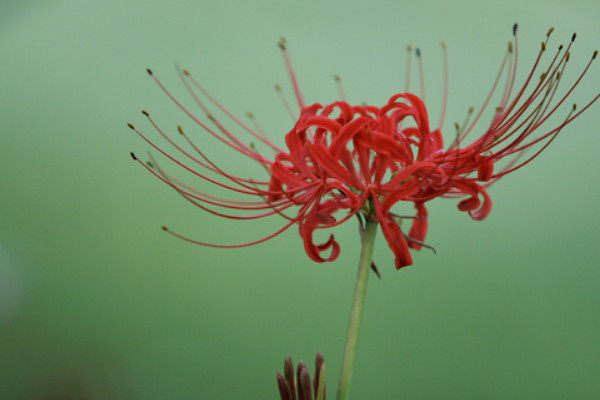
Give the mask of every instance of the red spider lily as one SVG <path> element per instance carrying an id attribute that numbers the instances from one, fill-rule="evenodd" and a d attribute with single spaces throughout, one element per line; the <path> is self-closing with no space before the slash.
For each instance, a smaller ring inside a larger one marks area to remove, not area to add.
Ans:
<path id="1" fill-rule="evenodd" d="M 305 106 L 284 41 L 280 44 L 300 110 L 297 118 L 277 85 L 283 103 L 296 122 L 285 138 L 286 150 L 269 140 L 251 115 L 255 130 L 240 121 L 211 96 L 186 70 L 178 70 L 186 87 L 209 120 L 204 123 L 177 100 L 148 69 L 150 74 L 165 93 L 201 128 L 238 152 L 265 167 L 269 178 L 259 181 L 232 175 L 210 160 L 179 126 L 179 131 L 188 145 L 184 149 L 159 128 L 144 110 L 152 126 L 186 159 L 197 165 L 193 168 L 154 143 L 130 124 L 128 125 L 161 154 L 202 179 L 235 193 L 252 197 L 244 201 L 221 198 L 192 188 L 168 174 L 154 162 L 148 165 L 133 157 L 149 171 L 200 208 L 215 215 L 233 219 L 253 219 L 277 215 L 287 220 L 283 227 L 266 237 L 247 243 L 231 245 L 220 245 L 196 241 L 164 228 L 172 234 L 190 242 L 212 247 L 231 248 L 248 246 L 269 240 L 297 223 L 308 256 L 317 262 L 334 261 L 341 250 L 333 235 L 324 243 L 314 243 L 314 230 L 334 227 L 355 216 L 375 220 L 380 224 L 384 236 L 395 256 L 397 269 L 413 264 L 409 248 L 419 250 L 424 244 L 428 228 L 427 202 L 438 197 L 462 198 L 457 209 L 468 212 L 474 220 L 482 220 L 489 214 L 492 204 L 486 188 L 503 176 L 522 167 L 538 156 L 556 137 L 562 129 L 598 100 L 599 94 L 578 111 L 574 105 L 564 119 L 548 127 L 547 121 L 564 103 L 589 69 L 597 51 L 572 85 L 561 96 L 557 94 L 570 54 L 575 35 L 566 47 L 561 45 L 544 68 L 541 64 L 552 30 L 548 32 L 529 74 L 520 87 L 515 85 L 518 47 L 515 24 L 513 32 L 514 40 L 509 45 L 500 70 L 486 100 L 471 122 L 465 121 L 462 127 L 456 124 L 456 137 L 445 147 L 441 131 L 446 107 L 447 81 L 446 51 L 443 43 L 444 77 L 444 95 L 439 125 L 432 129 L 423 98 L 409 92 L 395 95 L 381 108 L 369 105 L 353 106 L 341 100 L 325 106 L 317 103 Z M 266 157 L 240 139 L 208 110 L 201 95 L 227 115 L 233 123 L 275 152 L 274 158 Z M 507 77 L 490 125 L 467 145 L 465 141 L 489 105 L 503 75 Z M 391 210 L 401 201 L 413 203 L 417 215 L 404 218 Z M 408 234 L 401 229 L 400 223 L 405 218 L 413 219 Z M 231 210 L 248 212 L 244 215 L 230 214 Z M 533 154 L 525 155 L 534 145 Z M 338 84 L 342 100 L 345 95 Z M 416 53 L 421 66 L 418 49 Z"/>

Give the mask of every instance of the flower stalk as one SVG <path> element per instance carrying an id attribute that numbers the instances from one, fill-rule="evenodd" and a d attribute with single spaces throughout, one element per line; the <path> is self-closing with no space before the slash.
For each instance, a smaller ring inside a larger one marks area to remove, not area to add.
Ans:
<path id="1" fill-rule="evenodd" d="M 337 393 L 337 400 L 347 400 L 349 396 L 359 331 L 362 317 L 369 274 L 371 267 L 374 245 L 377 229 L 377 222 L 371 218 L 366 218 L 366 223 L 361 252 L 351 312 L 344 353 Z"/>

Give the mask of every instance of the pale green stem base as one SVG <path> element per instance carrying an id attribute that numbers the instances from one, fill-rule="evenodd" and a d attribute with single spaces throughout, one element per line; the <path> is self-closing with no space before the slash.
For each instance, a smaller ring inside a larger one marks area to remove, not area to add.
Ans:
<path id="1" fill-rule="evenodd" d="M 337 395 L 337 400 L 345 400 L 349 399 L 350 388 L 354 365 L 358 336 L 361 320 L 372 259 L 375 238 L 377 230 L 377 222 L 373 221 L 367 219 L 359 264 L 351 313 L 340 377 Z"/>

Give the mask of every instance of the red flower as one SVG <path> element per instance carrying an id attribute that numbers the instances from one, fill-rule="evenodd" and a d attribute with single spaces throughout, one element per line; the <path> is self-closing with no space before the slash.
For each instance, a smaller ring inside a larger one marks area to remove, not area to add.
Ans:
<path id="1" fill-rule="evenodd" d="M 152 173 L 199 207 L 215 215 L 236 219 L 254 219 L 278 214 L 286 220 L 283 227 L 267 237 L 240 245 L 219 245 L 196 241 L 167 230 L 172 234 L 185 240 L 202 245 L 227 248 L 248 246 L 273 238 L 296 223 L 310 259 L 320 262 L 336 260 L 341 248 L 332 234 L 325 243 L 314 243 L 314 230 L 334 227 L 356 215 L 378 221 L 386 240 L 396 259 L 396 269 L 413 264 L 409 248 L 421 249 L 429 227 L 426 202 L 438 197 L 464 198 L 457 204 L 459 210 L 468 212 L 473 219 L 482 220 L 490 213 L 492 203 L 486 189 L 501 177 L 525 165 L 539 155 L 556 137 L 561 130 L 595 102 L 600 96 L 595 97 L 578 112 L 575 105 L 564 119 L 549 128 L 545 122 L 562 106 L 588 70 L 597 51 L 571 87 L 561 97 L 556 94 L 570 56 L 570 49 L 576 35 L 566 47 L 561 46 L 544 69 L 541 64 L 552 29 L 548 33 L 530 73 L 521 87 L 516 87 L 517 41 L 515 24 L 514 43 L 510 43 L 500 71 L 488 97 L 471 122 L 457 127 L 454 140 L 446 147 L 441 131 L 446 102 L 446 89 L 439 126 L 432 129 L 423 98 L 411 93 L 395 94 L 382 108 L 369 105 L 352 106 L 343 100 L 324 106 L 320 104 L 304 105 L 284 42 L 280 43 L 301 112 L 294 126 L 285 137 L 286 149 L 282 149 L 266 137 L 258 125 L 253 130 L 227 111 L 185 70 L 179 71 L 184 83 L 196 101 L 206 113 L 212 127 L 201 121 L 176 100 L 149 70 L 157 83 L 174 102 L 202 128 L 238 152 L 264 166 L 269 173 L 268 180 L 257 181 L 231 175 L 211 161 L 179 127 L 179 131 L 193 153 L 183 148 L 162 131 L 144 110 L 153 127 L 186 158 L 222 179 L 217 180 L 188 166 L 149 140 L 130 124 L 131 128 L 163 155 L 204 180 L 237 193 L 254 197 L 248 201 L 231 200 L 214 196 L 192 188 L 170 176 L 154 162 L 149 166 L 139 161 Z M 266 157 L 239 139 L 212 114 L 200 98 L 201 93 L 241 128 L 275 152 L 274 158 Z M 466 139 L 488 107 L 500 79 L 506 73 L 506 81 L 490 125 L 466 146 Z M 417 214 L 410 217 L 399 216 L 392 209 L 401 202 L 412 202 Z M 401 229 L 400 222 L 407 217 L 413 220 L 407 233 Z M 247 211 L 250 215 L 231 214 L 229 210 Z M 525 156 L 525 152 L 537 145 L 532 154 Z M 282 96 L 284 104 L 293 116 L 291 108 Z M 541 77 L 533 77 L 541 69 Z"/>

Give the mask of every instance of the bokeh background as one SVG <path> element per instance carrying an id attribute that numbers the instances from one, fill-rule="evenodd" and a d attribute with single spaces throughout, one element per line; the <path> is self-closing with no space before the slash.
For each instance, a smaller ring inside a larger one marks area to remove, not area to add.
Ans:
<path id="1" fill-rule="evenodd" d="M 450 101 L 444 131 L 452 138 L 454 121 L 462 121 L 468 107 L 481 105 L 497 72 L 515 21 L 520 23 L 520 79 L 526 75 L 549 26 L 556 26 L 551 49 L 579 34 L 565 81 L 573 81 L 600 43 L 600 3 L 582 0 L 484 1 L 204 1 L 64 0 L 30 1 L 2 0 L 0 16 L 0 399 L 276 399 L 275 375 L 287 353 L 312 365 L 319 349 L 325 353 L 330 397 L 335 394 L 360 244 L 354 220 L 335 230 L 343 252 L 334 264 L 315 264 L 308 259 L 295 228 L 262 245 L 234 251 L 191 246 L 160 231 L 163 224 L 197 239 L 229 244 L 250 240 L 281 226 L 281 221 L 237 222 L 219 220 L 192 206 L 129 159 L 130 150 L 145 158 L 148 147 L 125 126 L 129 121 L 148 134 L 153 131 L 139 111 L 146 108 L 171 133 L 178 123 L 200 135 L 189 120 L 164 96 L 144 71 L 147 66 L 187 104 L 191 104 L 172 63 L 186 67 L 237 115 L 252 110 L 266 130 L 280 143 L 291 124 L 272 87 L 280 82 L 289 95 L 291 90 L 276 42 L 284 34 L 307 102 L 336 100 L 333 74 L 340 74 L 350 101 L 381 104 L 403 88 L 407 44 L 422 48 L 431 121 L 437 123 L 442 89 L 440 39 L 448 43 Z M 429 241 L 438 251 L 414 253 L 415 266 L 395 272 L 391 253 L 380 236 L 374 254 L 383 279 L 371 277 L 353 384 L 353 399 L 595 399 L 600 397 L 600 267 L 598 224 L 600 108 L 598 104 L 563 132 L 536 162 L 500 181 L 490 191 L 495 206 L 487 220 L 478 223 L 456 210 L 456 200 L 439 200 L 431 203 Z M 203 139 L 203 149 L 235 172 L 260 175 L 260 169 L 211 140 Z M 572 97 L 582 105 L 600 91 L 600 72 L 597 64 Z"/>

